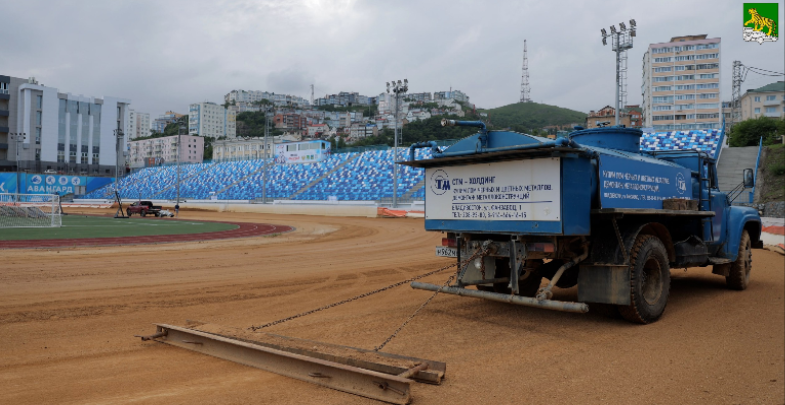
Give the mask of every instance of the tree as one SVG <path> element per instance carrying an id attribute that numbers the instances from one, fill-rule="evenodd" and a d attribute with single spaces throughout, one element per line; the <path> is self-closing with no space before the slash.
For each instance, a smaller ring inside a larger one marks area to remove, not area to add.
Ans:
<path id="1" fill-rule="evenodd" d="M 763 145 L 769 145 L 780 142 L 778 134 L 785 134 L 785 119 L 774 119 L 763 116 L 756 118 L 751 118 L 734 125 L 729 135 L 729 145 L 732 147 L 753 146 L 757 146 L 761 137 L 763 137 Z"/>

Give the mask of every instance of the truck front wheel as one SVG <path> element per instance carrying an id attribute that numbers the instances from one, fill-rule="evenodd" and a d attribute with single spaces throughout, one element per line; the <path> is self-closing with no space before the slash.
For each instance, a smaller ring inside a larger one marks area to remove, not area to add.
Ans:
<path id="1" fill-rule="evenodd" d="M 750 277 L 752 257 L 751 256 L 751 241 L 748 232 L 744 230 L 741 237 L 737 258 L 735 262 L 731 263 L 729 274 L 726 278 L 726 283 L 729 288 L 735 290 L 745 290 L 748 285 Z"/>
<path id="2" fill-rule="evenodd" d="M 639 235 L 636 239 L 632 249 L 630 260 L 631 281 L 630 288 L 630 305 L 618 307 L 620 313 L 627 321 L 643 324 L 647 324 L 658 320 L 664 311 L 669 297 L 670 281 L 670 273 L 668 256 L 664 245 L 658 238 L 652 235 Z"/>

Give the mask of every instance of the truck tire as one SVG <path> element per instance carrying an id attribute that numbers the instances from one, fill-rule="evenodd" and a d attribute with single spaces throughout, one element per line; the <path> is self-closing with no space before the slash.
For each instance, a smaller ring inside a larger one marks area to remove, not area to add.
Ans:
<path id="1" fill-rule="evenodd" d="M 143 217 L 146 217 L 146 213 L 147 215 L 146 211 L 141 211 L 140 215 Z"/>
<path id="2" fill-rule="evenodd" d="M 669 297 L 670 281 L 670 273 L 668 256 L 664 245 L 658 238 L 652 235 L 639 235 L 635 240 L 630 257 L 630 277 L 631 281 L 630 290 L 630 306 L 619 306 L 619 311 L 623 318 L 631 322 L 645 324 L 657 321 L 664 311 Z"/>
<path id="3" fill-rule="evenodd" d="M 126 209 L 126 215 L 129 217 L 131 217 L 132 213 L 133 212 L 129 209 Z"/>
<path id="4" fill-rule="evenodd" d="M 747 231 L 744 230 L 741 237 L 739 249 L 736 261 L 731 264 L 729 274 L 726 278 L 726 284 L 728 288 L 735 290 L 745 290 L 748 285 L 750 277 L 752 257 L 751 256 L 751 240 Z"/>

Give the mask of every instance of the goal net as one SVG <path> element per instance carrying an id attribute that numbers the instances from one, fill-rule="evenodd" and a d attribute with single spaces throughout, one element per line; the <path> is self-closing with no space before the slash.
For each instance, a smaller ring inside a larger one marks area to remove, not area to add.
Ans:
<path id="1" fill-rule="evenodd" d="M 59 195 L 0 193 L 0 228 L 56 227 L 62 226 L 62 219 L 60 201 Z"/>

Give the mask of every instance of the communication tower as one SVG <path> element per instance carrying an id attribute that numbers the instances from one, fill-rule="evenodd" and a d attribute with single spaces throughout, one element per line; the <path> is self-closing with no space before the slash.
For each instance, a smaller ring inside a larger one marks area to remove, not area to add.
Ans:
<path id="1" fill-rule="evenodd" d="M 530 95 L 529 79 L 528 66 L 527 49 L 526 40 L 524 40 L 523 64 L 522 67 L 522 79 L 521 86 L 520 103 L 531 102 Z"/>

